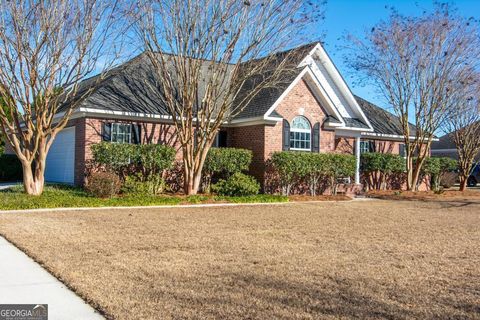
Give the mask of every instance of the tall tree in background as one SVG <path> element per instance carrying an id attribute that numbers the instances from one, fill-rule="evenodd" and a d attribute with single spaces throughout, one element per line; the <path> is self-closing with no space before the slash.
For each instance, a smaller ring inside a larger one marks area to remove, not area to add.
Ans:
<path id="1" fill-rule="evenodd" d="M 221 125 L 236 115 L 263 89 L 274 87 L 289 73 L 293 72 L 297 66 L 289 62 L 294 61 L 295 50 L 282 54 L 274 54 L 303 40 L 301 32 L 305 27 L 322 18 L 323 12 L 323 2 L 309 2 L 301 0 L 257 0 L 253 1 L 223 0 L 156 0 L 152 1 L 139 1 L 137 21 L 138 30 L 144 43 L 146 51 L 158 77 L 162 102 L 171 115 L 183 155 L 184 177 L 184 190 L 186 194 L 196 194 L 199 188 L 204 161 Z"/>
<path id="2" fill-rule="evenodd" d="M 457 15 L 444 4 L 440 4 L 433 13 L 425 13 L 419 17 L 406 17 L 393 12 L 388 21 L 378 23 L 366 35 L 366 41 L 349 36 L 349 40 L 354 44 L 353 59 L 347 60 L 354 69 L 363 73 L 368 81 L 372 81 L 400 119 L 405 139 L 405 143 L 408 191 L 418 189 L 421 168 L 430 151 L 430 147 L 435 134 L 457 103 L 451 98 L 457 95 L 455 90 L 463 90 L 457 83 L 466 83 L 480 64 L 480 46 L 478 22 L 471 19 L 465 19 Z M 414 123 L 415 131 L 410 130 L 409 120 Z"/>
<path id="3" fill-rule="evenodd" d="M 453 97 L 455 106 L 450 113 L 445 122 L 443 130 L 449 134 L 449 138 L 455 143 L 458 155 L 458 161 L 460 185 L 460 191 L 464 191 L 467 187 L 467 183 L 471 170 L 473 164 L 478 157 L 480 152 L 480 74 L 476 73 L 469 82 L 457 83 L 461 87 L 457 91 L 455 97 Z"/>
<path id="4" fill-rule="evenodd" d="M 76 107 L 93 89 L 95 81 L 91 81 L 87 87 L 79 88 L 79 82 L 94 72 L 98 72 L 99 67 L 107 68 L 116 57 L 111 51 L 118 48 L 114 46 L 116 37 L 114 27 L 119 17 L 115 15 L 118 6 L 115 1 L 91 0 L 36 0 L 16 1 L 0 0 L 0 95 L 7 108 L 0 108 L 0 128 L 5 134 L 6 143 L 10 145 L 22 164 L 24 188 L 27 194 L 40 195 L 44 187 L 44 173 L 47 154 L 56 136 L 66 125 L 70 116 Z"/>

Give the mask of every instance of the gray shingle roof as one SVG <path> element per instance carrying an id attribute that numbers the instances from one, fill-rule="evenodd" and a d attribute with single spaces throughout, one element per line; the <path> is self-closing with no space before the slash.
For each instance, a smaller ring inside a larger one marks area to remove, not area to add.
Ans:
<path id="1" fill-rule="evenodd" d="M 362 109 L 367 118 L 370 122 L 373 128 L 375 133 L 391 135 L 398 135 L 403 136 L 403 132 L 400 121 L 397 116 L 366 100 L 362 98 L 355 95 L 355 98 Z M 410 127 L 411 136 L 415 134 L 415 126 L 409 123 Z"/>
<path id="2" fill-rule="evenodd" d="M 369 129 L 369 126 L 367 125 L 357 118 L 351 118 L 345 117 L 344 119 L 346 126 L 346 127 L 357 128 Z"/>
<path id="3" fill-rule="evenodd" d="M 87 79 L 80 84 L 79 92 L 83 92 L 87 88 L 94 86 L 94 92 L 82 102 L 82 106 L 92 108 L 105 110 L 162 115 L 169 115 L 168 111 L 162 99 L 161 89 L 157 82 L 158 77 L 154 71 L 149 58 L 144 53 L 111 70 L 100 80 L 98 76 Z M 235 115 L 234 119 L 256 117 L 264 114 L 274 103 L 299 74 L 302 70 L 295 68 L 306 55 L 314 48 L 317 43 L 313 43 L 276 54 L 280 63 L 283 56 L 295 50 L 295 57 L 300 57 L 292 62 L 292 70 L 285 73 L 273 87 L 264 88 L 255 96 L 241 112 Z M 251 89 L 257 79 L 250 79 L 253 81 L 247 81 L 242 90 L 246 92 Z M 263 59 L 259 59 L 246 62 L 241 65 L 246 68 L 256 63 L 261 63 Z M 205 71 L 207 74 L 209 61 L 205 61 Z M 198 88 L 201 96 L 202 88 Z M 243 96 L 240 92 L 238 99 Z M 277 66 L 273 63 L 272 69 Z"/>
<path id="4" fill-rule="evenodd" d="M 449 133 L 439 138 L 439 141 L 434 141 L 432 144 L 432 150 L 445 149 L 456 149 L 456 145 L 453 138 L 453 133 Z"/>
<path id="5" fill-rule="evenodd" d="M 233 118 L 250 118 L 264 115 L 268 110 L 278 99 L 282 94 L 304 69 L 302 68 L 296 68 L 307 55 L 318 43 L 314 42 L 293 49 L 278 53 L 272 59 L 272 55 L 268 57 L 272 63 L 269 69 L 265 69 L 265 73 L 267 74 L 278 67 L 278 63 L 284 61 L 286 55 L 291 55 L 284 72 L 273 87 L 267 87 L 259 91 L 240 113 L 239 113 Z M 252 81 L 247 81 L 242 90 L 247 91 L 252 90 L 256 79 L 253 77 Z M 248 68 L 250 64 L 262 63 L 265 59 L 257 59 L 246 62 L 244 65 Z"/>

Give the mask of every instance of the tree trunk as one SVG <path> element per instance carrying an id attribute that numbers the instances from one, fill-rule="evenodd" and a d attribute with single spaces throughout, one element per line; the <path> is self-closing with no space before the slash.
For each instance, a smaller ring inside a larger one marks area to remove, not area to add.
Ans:
<path id="1" fill-rule="evenodd" d="M 201 185 L 202 171 L 206 156 L 208 150 L 204 150 L 203 155 L 196 160 L 192 153 L 184 150 L 183 162 L 184 164 L 184 190 L 185 194 L 190 195 L 194 195 L 198 194 L 199 189 Z M 196 161 L 200 161 L 200 163 L 195 163 Z"/>
<path id="2" fill-rule="evenodd" d="M 466 190 L 468 180 L 468 176 L 460 175 L 459 178 L 460 182 L 460 186 L 459 191 L 463 191 L 462 192 Z"/>
<path id="3" fill-rule="evenodd" d="M 198 192 L 201 180 L 201 171 L 197 172 L 196 172 L 192 169 L 185 166 L 184 169 L 184 190 L 185 194 L 190 195 L 196 195 Z"/>
<path id="4" fill-rule="evenodd" d="M 412 191 L 414 189 L 413 178 L 413 162 L 411 156 L 407 154 L 406 162 L 407 174 L 407 189 L 408 191 Z"/>
<path id="5" fill-rule="evenodd" d="M 27 161 L 22 161 L 23 177 L 23 182 L 25 193 L 31 195 L 38 196 L 42 194 L 44 189 L 44 178 L 45 160 L 38 160 L 35 164 L 34 168 L 32 168 L 32 164 Z"/>

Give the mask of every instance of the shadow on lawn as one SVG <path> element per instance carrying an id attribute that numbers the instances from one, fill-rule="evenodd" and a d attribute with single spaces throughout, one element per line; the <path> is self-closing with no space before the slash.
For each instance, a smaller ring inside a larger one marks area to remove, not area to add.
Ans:
<path id="1" fill-rule="evenodd" d="M 236 273 L 229 275 L 232 282 L 228 290 L 217 290 L 213 296 L 210 292 L 200 293 L 194 298 L 188 294 L 189 289 L 184 290 L 185 295 L 176 295 L 177 302 L 194 312 L 201 318 L 257 319 L 266 318 L 274 319 L 337 318 L 352 318 L 365 319 L 369 318 L 386 319 L 432 319 L 437 318 L 441 315 L 447 317 L 460 317 L 464 311 L 470 312 L 474 311 L 474 306 L 451 301 L 444 305 L 447 301 L 424 301 L 417 303 L 417 298 L 410 292 L 401 292 L 394 284 L 390 289 L 383 284 L 372 282 L 373 286 L 368 284 L 363 280 L 342 279 L 330 277 L 319 279 L 318 283 L 308 283 L 289 281 L 285 279 L 262 277 L 250 274 L 246 275 Z M 202 291 L 208 288 L 190 288 Z M 221 288 L 225 288 L 226 284 L 221 284 Z M 441 309 L 437 309 L 439 304 Z"/>

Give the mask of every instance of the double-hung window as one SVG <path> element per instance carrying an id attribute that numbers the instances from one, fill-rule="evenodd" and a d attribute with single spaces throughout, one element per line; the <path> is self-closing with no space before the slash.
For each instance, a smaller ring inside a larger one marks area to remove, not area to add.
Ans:
<path id="1" fill-rule="evenodd" d="M 120 143 L 131 143 L 132 139 L 132 124 L 112 123 L 111 132 L 111 142 Z"/>
<path id="2" fill-rule="evenodd" d="M 373 141 L 361 141 L 360 144 L 360 153 L 362 154 L 364 153 L 375 152 L 375 145 Z"/>
<path id="3" fill-rule="evenodd" d="M 309 122 L 304 116 L 298 116 L 293 119 L 292 124 L 290 130 L 290 150 L 307 151 L 311 151 L 311 126 Z"/>

